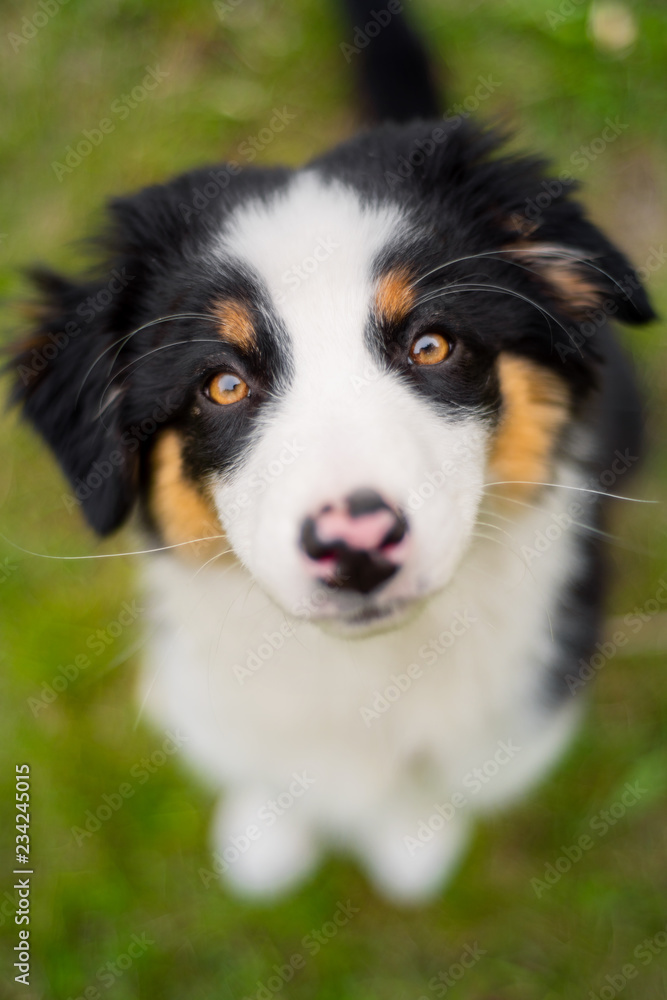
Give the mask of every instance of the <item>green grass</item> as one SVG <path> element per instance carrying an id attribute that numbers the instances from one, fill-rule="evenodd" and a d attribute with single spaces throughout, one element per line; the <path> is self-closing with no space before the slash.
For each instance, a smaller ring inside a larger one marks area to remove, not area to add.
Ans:
<path id="1" fill-rule="evenodd" d="M 3 941 L 2 995 L 63 1000 L 94 986 L 108 1000 L 221 1000 L 251 996 L 296 954 L 299 968 L 283 991 L 288 997 L 327 1000 L 388 1000 L 449 995 L 466 1000 L 565 1000 L 598 992 L 630 962 L 638 971 L 621 989 L 625 1000 L 667 996 L 667 950 L 634 952 L 667 925 L 665 617 L 656 619 L 600 672 L 581 734 L 562 765 L 525 804 L 484 823 L 454 883 L 433 906 L 402 913 L 377 900 L 348 859 L 332 859 L 301 892 L 273 907 L 252 907 L 230 898 L 216 881 L 206 889 L 198 872 L 211 866 L 206 842 L 211 799 L 174 754 L 150 776 L 96 832 L 77 846 L 71 834 L 164 740 L 136 717 L 134 685 L 143 617 L 98 654 L 88 638 L 116 619 L 123 603 L 136 597 L 135 567 L 130 559 L 61 562 L 28 556 L 0 538 L 0 772 L 1 806 L 0 931 Z M 1 74 L 5 95 L 0 126 L 0 288 L 9 303 L 25 291 L 17 268 L 37 258 L 67 268 L 85 260 L 76 240 L 94 227 L 106 196 L 170 176 L 188 167 L 237 155 L 239 144 L 262 129 L 274 107 L 287 106 L 297 117 L 261 154 L 261 161 L 298 163 L 346 135 L 357 125 L 349 71 L 338 45 L 349 38 L 329 4 L 308 0 L 284 4 L 244 0 L 220 19 L 211 3 L 182 0 L 71 0 L 15 52 L 9 38 L 39 6 L 11 1 L 0 10 Z M 664 85 L 666 15 L 659 1 L 633 4 L 640 34 L 632 51 L 621 59 L 597 50 L 586 28 L 587 2 L 552 30 L 546 14 L 560 3 L 540 0 L 456 4 L 453 0 L 415 0 L 412 12 L 452 70 L 448 106 L 472 92 L 481 73 L 500 82 L 480 113 L 517 126 L 519 143 L 546 151 L 561 169 L 572 169 L 571 155 L 600 135 L 607 117 L 618 118 L 628 129 L 580 174 L 594 217 L 643 265 L 663 237 L 666 211 Z M 0 532 L 19 546 L 41 553 L 68 554 L 120 551 L 136 544 L 129 532 L 101 546 L 63 505 L 64 483 L 40 444 L 11 416 L 0 427 Z M 614 529 L 624 542 L 612 548 L 616 574 L 609 614 L 622 615 L 652 598 L 667 570 L 663 507 L 619 504 Z M 31 763 L 34 876 L 30 930 L 34 972 L 30 988 L 14 985 L 10 971 L 16 934 L 10 910 L 14 764 Z M 639 497 L 664 497 L 667 451 L 660 405 L 667 390 L 664 326 L 627 333 L 651 401 L 650 458 L 632 489 Z M 59 182 L 51 164 L 109 115 L 115 130 Z M 536 879 L 585 833 L 594 844 L 553 886 L 536 892 Z M 156 65 L 170 75 L 123 120 L 111 108 Z M 603 835 L 594 817 L 620 800 L 625 784 L 637 782 L 647 791 Z M 435 990 L 432 980 L 476 944 L 485 952 L 456 986 Z M 31 703 L 82 652 L 91 662 L 48 706 Z M 339 904 L 349 900 L 359 911 L 314 955 L 309 936 L 330 922 Z M 97 979 L 100 968 L 124 954 L 134 934 L 152 941 L 113 981 Z M 659 309 L 667 308 L 667 269 L 662 265 L 648 282 Z M 3 320 L 7 338 L 21 327 L 19 314 L 8 308 Z"/>

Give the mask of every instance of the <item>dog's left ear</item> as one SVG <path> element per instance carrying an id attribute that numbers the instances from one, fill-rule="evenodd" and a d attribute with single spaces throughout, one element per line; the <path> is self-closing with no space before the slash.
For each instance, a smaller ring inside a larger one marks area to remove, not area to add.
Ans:
<path id="1" fill-rule="evenodd" d="M 136 496 L 139 461 L 139 441 L 127 433 L 123 410 L 123 390 L 109 386 L 112 373 L 123 360 L 114 360 L 119 350 L 114 311 L 123 310 L 124 285 L 131 278 L 123 267 L 114 271 L 106 282 L 74 282 L 46 270 L 36 270 L 30 275 L 40 294 L 36 331 L 33 336 L 16 346 L 12 360 L 7 366 L 14 378 L 12 401 L 22 406 L 24 414 L 49 445 L 70 482 L 73 493 L 92 528 L 104 536 L 119 527 L 130 513 Z"/>
<path id="2" fill-rule="evenodd" d="M 539 221 L 531 222 L 522 217 L 513 216 L 508 226 L 516 233 L 506 244 L 504 250 L 514 260 L 529 269 L 546 288 L 562 312 L 576 320 L 583 321 L 595 310 L 601 310 L 611 320 L 615 318 L 627 323 L 642 324 L 655 318 L 655 314 L 639 276 L 628 260 L 585 215 L 579 203 L 562 198 L 547 209 Z"/>

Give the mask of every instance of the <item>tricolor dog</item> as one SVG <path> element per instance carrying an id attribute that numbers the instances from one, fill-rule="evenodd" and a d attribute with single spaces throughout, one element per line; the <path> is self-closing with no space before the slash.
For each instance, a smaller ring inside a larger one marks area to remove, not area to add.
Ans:
<path id="1" fill-rule="evenodd" d="M 550 183 L 541 160 L 503 153 L 501 139 L 457 116 L 441 120 L 420 45 L 397 12 L 356 57 L 371 103 L 386 121 L 298 169 L 208 167 L 112 201 L 102 260 L 87 278 L 74 281 L 43 270 L 35 274 L 44 301 L 39 325 L 14 356 L 15 399 L 54 452 L 92 528 L 106 536 L 135 516 L 146 537 L 145 571 L 153 615 L 140 699 L 158 726 L 184 734 L 184 754 L 219 793 L 211 843 L 229 884 L 240 893 L 267 896 L 289 890 L 311 873 L 329 848 L 356 856 L 381 894 L 412 902 L 436 893 L 460 857 L 476 815 L 522 795 L 566 746 L 580 710 L 567 679 L 595 649 L 602 605 L 601 496 L 638 455 L 639 406 L 630 367 L 608 322 L 645 323 L 654 314 L 631 264 L 590 221 L 562 182 Z M 370 18 L 370 5 L 352 3 L 356 25 Z"/>

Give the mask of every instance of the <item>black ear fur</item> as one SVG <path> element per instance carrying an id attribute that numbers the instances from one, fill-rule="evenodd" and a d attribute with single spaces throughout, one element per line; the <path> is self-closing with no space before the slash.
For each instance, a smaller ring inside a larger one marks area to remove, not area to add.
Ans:
<path id="1" fill-rule="evenodd" d="M 13 360 L 8 366 L 14 376 L 12 402 L 22 405 L 24 414 L 51 447 L 70 482 L 90 525 L 101 535 L 110 533 L 126 519 L 134 503 L 138 473 L 138 442 L 124 431 L 122 394 L 104 393 L 110 378 L 116 348 L 110 346 L 120 338 L 113 318 L 123 311 L 124 292 L 134 277 L 123 265 L 111 271 L 106 281 L 75 283 L 46 270 L 34 269 L 30 276 L 40 292 L 39 323 L 36 334 L 16 347 Z"/>
<path id="2" fill-rule="evenodd" d="M 448 184 L 452 181 L 457 162 L 466 164 L 467 181 L 464 186 L 471 205 L 476 203 L 481 220 L 502 212 L 509 235 L 507 250 L 515 249 L 551 287 L 557 298 L 574 319 L 583 318 L 591 308 L 603 308 L 610 319 L 616 318 L 626 323 L 643 324 L 655 318 L 655 314 L 637 273 L 625 255 L 615 247 L 602 231 L 588 219 L 583 208 L 572 196 L 580 185 L 575 181 L 547 177 L 548 163 L 540 158 L 523 155 L 498 155 L 510 136 L 492 129 L 482 131 L 468 125 L 455 134 L 453 145 L 459 154 L 451 158 L 448 168 Z M 568 294 L 574 287 L 582 301 Z"/>

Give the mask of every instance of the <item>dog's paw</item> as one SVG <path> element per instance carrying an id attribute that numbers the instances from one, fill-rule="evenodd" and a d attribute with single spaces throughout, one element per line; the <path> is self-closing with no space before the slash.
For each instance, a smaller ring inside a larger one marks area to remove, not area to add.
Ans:
<path id="1" fill-rule="evenodd" d="M 366 870 L 379 893 L 388 899 L 401 905 L 417 905 L 426 903 L 437 895 L 454 871 L 468 841 L 469 824 L 459 817 L 447 822 L 439 829 L 430 831 L 431 839 L 423 840 L 414 835 L 420 820 L 409 821 L 403 816 L 386 817 L 373 828 L 364 839 L 363 845 L 358 844 L 357 849 Z"/>
<path id="2" fill-rule="evenodd" d="M 212 830 L 214 857 L 224 878 L 233 891 L 241 895 L 256 897 L 272 897 L 291 890 L 304 880 L 316 865 L 319 855 L 315 838 L 294 808 L 279 815 L 271 814 L 267 820 L 266 808 L 267 796 L 249 793 L 235 795 L 231 793 L 219 804 Z"/>

